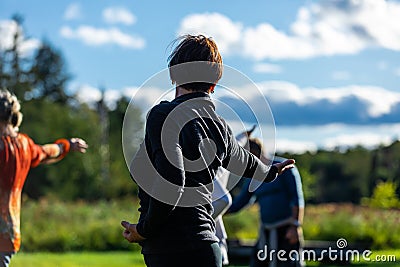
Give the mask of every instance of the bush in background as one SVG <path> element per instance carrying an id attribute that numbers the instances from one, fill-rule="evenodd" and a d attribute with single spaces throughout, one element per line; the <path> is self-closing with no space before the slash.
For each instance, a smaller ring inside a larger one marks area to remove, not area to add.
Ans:
<path id="1" fill-rule="evenodd" d="M 304 236 L 306 240 L 315 240 L 336 241 L 340 238 L 344 238 L 350 243 L 363 244 L 369 246 L 375 249 L 400 248 L 400 210 L 393 209 L 389 210 L 359 206 L 351 204 L 321 204 L 319 205 L 310 205 L 306 206 L 303 228 L 304 232 Z M 252 239 L 257 238 L 259 227 L 258 210 L 252 207 L 237 214 L 224 216 L 229 239 Z"/>
<path id="2" fill-rule="evenodd" d="M 66 202 L 50 199 L 43 199 L 39 201 L 25 200 L 23 204 L 21 225 L 22 229 L 22 251 L 95 251 L 118 250 L 141 250 L 137 244 L 129 244 L 122 236 L 123 229 L 120 225 L 120 220 L 128 220 L 135 223 L 138 219 L 138 203 L 135 198 L 118 200 L 89 202 Z M 350 243 L 363 243 L 369 245 L 374 249 L 400 248 L 400 210 L 387 210 L 358 206 L 351 204 L 325 204 L 321 205 L 308 205 L 305 210 L 304 229 L 305 240 L 324 240 L 335 241 L 343 237 Z M 258 209 L 255 205 L 241 212 L 224 217 L 229 239 L 256 239 L 258 235 L 259 225 Z"/>
<path id="3" fill-rule="evenodd" d="M 100 201 L 91 203 L 79 202 L 67 203 L 57 200 L 43 199 L 39 201 L 26 201 L 23 203 L 21 223 L 22 237 L 22 249 L 25 251 L 50 251 L 54 252 L 67 251 L 95 251 L 118 250 L 139 250 L 140 246 L 129 244 L 122 236 L 123 229 L 120 225 L 121 220 L 137 221 L 138 217 L 137 206 L 137 201 L 131 199 L 127 199 L 115 201 Z"/>

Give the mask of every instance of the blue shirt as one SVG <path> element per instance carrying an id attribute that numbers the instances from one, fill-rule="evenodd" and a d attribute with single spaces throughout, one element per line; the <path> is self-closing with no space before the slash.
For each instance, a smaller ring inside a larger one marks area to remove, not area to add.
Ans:
<path id="1" fill-rule="evenodd" d="M 300 207 L 304 207 L 304 202 L 301 179 L 300 175 L 296 167 L 286 171 L 277 177 L 273 182 L 267 183 L 263 183 L 253 192 L 249 192 L 250 179 L 246 179 L 244 183 L 241 191 L 237 197 L 233 199 L 233 203 L 228 212 L 237 212 L 245 206 L 254 202 L 257 202 L 260 208 L 261 221 L 264 223 L 273 223 L 288 218 L 292 216 L 292 208 L 295 206 Z M 283 158 L 275 157 L 274 163 L 283 161 Z"/>

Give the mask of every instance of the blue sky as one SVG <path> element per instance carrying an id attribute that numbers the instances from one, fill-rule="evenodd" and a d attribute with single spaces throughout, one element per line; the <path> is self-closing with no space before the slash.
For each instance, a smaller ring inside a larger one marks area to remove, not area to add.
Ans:
<path id="1" fill-rule="evenodd" d="M 290 0 L 268 1 L 257 0 L 249 2 L 224 0 L 216 1 L 74 1 L 60 0 L 56 1 L 2 0 L 0 4 L 0 49 L 7 46 L 7 37 L 12 30 L 9 20 L 13 14 L 18 13 L 24 16 L 25 34 L 34 40 L 25 47 L 32 48 L 45 38 L 62 51 L 74 78 L 69 85 L 70 91 L 78 91 L 83 99 L 95 99 L 99 96 L 98 87 L 106 87 L 110 99 L 121 93 L 130 92 L 141 85 L 150 77 L 166 67 L 169 43 L 181 33 L 203 33 L 213 37 L 219 46 L 225 63 L 245 74 L 258 85 L 271 106 L 276 123 L 277 150 L 315 150 L 318 146 L 327 148 L 360 144 L 371 146 L 392 141 L 400 137 L 400 52 L 400 1 L 363 0 L 296 1 Z M 239 132 L 236 121 L 232 120 L 232 127 Z M 249 105 L 257 109 L 257 98 Z M 244 124 L 252 125 L 250 119 Z M 238 84 L 238 92 L 242 89 Z"/>

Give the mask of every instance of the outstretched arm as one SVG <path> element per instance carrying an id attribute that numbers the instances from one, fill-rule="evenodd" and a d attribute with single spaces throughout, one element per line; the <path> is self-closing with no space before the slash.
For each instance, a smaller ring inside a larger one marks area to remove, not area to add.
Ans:
<path id="1" fill-rule="evenodd" d="M 60 160 L 66 156 L 70 151 L 74 151 L 82 153 L 85 153 L 88 146 L 86 142 L 82 139 L 78 138 L 73 138 L 69 139 L 60 139 L 56 141 L 52 144 L 38 145 L 34 143 L 32 139 L 29 139 L 29 143 L 31 150 L 32 155 L 32 159 L 31 166 L 34 167 L 38 166 L 40 164 L 49 164 L 54 163 Z"/>
<path id="2" fill-rule="evenodd" d="M 243 208 L 251 203 L 254 203 L 251 201 L 254 192 L 249 192 L 248 187 L 249 189 L 250 181 L 248 178 L 244 183 L 240 192 L 238 196 L 234 199 L 232 204 L 229 209 L 228 208 L 227 214 L 235 213 L 239 211 Z"/>
<path id="3" fill-rule="evenodd" d="M 295 162 L 292 158 L 279 163 L 274 164 L 270 167 L 263 163 L 255 156 L 238 144 L 236 140 L 233 136 L 232 132 L 228 126 L 228 154 L 223 163 L 223 167 L 224 167 L 236 175 L 244 177 L 254 178 L 260 181 L 269 182 L 273 181 L 276 177 L 284 172 L 289 169 L 293 168 Z"/>

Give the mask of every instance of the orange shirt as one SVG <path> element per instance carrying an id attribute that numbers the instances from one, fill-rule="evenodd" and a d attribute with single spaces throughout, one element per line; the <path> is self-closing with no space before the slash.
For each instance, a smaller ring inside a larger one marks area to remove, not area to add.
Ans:
<path id="1" fill-rule="evenodd" d="M 69 145 L 64 145 L 66 151 L 60 155 L 60 150 L 56 145 L 52 144 L 43 146 L 35 144 L 31 138 L 24 134 L 18 134 L 17 137 L 2 136 L 0 143 L 0 207 L 1 211 L 0 218 L 0 252 L 15 252 L 19 250 L 21 242 L 20 225 L 21 192 L 28 173 L 31 167 L 35 167 L 42 163 L 48 163 L 56 161 L 62 158 L 69 151 Z M 57 143 L 70 144 L 64 139 L 59 139 Z"/>

